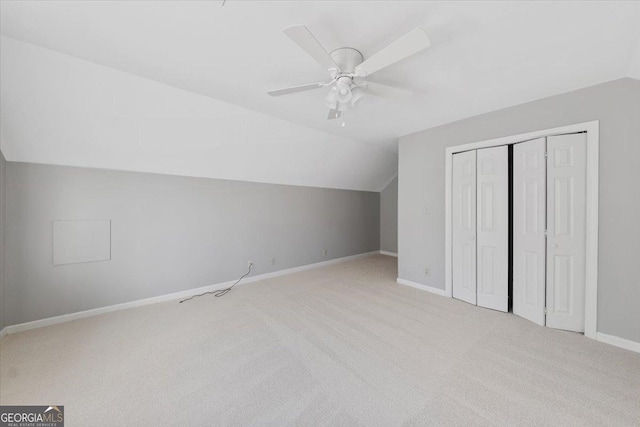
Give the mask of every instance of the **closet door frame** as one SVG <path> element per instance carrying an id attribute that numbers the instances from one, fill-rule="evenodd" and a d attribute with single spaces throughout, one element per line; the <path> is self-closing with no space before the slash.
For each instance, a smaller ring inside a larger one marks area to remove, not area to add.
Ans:
<path id="1" fill-rule="evenodd" d="M 585 307 L 585 336 L 596 340 L 597 313 L 598 261 L 598 218 L 599 146 L 599 120 L 586 122 L 510 136 L 481 141 L 462 145 L 447 147 L 445 154 L 445 296 L 452 297 L 452 181 L 453 177 L 452 170 L 453 154 L 466 151 L 503 145 L 509 145 L 533 139 L 571 133 L 586 132 L 587 136 L 586 195 L 586 228 Z"/>

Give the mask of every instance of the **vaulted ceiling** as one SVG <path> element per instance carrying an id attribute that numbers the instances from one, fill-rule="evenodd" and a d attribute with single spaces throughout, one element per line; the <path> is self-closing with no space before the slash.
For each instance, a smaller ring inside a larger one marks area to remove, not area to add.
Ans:
<path id="1" fill-rule="evenodd" d="M 2 41 L 2 149 L 8 157 L 30 160 L 38 138 L 50 137 L 47 156 L 40 154 L 36 161 L 308 185 L 375 190 L 395 175 L 396 137 L 448 122 L 626 76 L 640 78 L 640 2 L 504 2 L 316 1 L 284 2 L 227 0 L 223 7 L 221 1 L 136 1 L 120 2 L 4 1 L 0 4 Z M 326 80 L 326 72 L 283 34 L 281 29 L 292 24 L 305 24 L 329 51 L 342 46 L 355 47 L 368 57 L 415 27 L 422 27 L 431 37 L 432 47 L 372 76 L 371 80 L 415 91 L 414 97 L 404 103 L 367 95 L 346 117 L 346 127 L 327 119 L 323 89 L 276 98 L 265 95 L 268 89 Z M 225 160 L 212 167 L 201 156 L 213 156 L 209 142 Z M 92 125 L 89 114 L 102 114 L 108 121 Z M 111 161 L 88 160 L 91 153 L 104 153 Z M 109 120 L 114 124 L 111 135 L 97 135 L 98 129 L 109 128 Z M 140 101 L 148 92 L 155 93 L 146 101 Z M 66 103 L 53 98 L 67 96 Z M 223 145 L 236 143 L 235 150 Z"/>

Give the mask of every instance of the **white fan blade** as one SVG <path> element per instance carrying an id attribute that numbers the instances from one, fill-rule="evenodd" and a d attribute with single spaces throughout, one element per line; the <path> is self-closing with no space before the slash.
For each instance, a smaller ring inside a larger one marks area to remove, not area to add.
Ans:
<path id="1" fill-rule="evenodd" d="M 315 60 L 327 70 L 334 69 L 339 72 L 339 68 L 327 52 L 308 29 L 303 25 L 295 25 L 286 28 L 283 30 L 286 35 L 299 46 L 304 50 Z"/>
<path id="2" fill-rule="evenodd" d="M 430 40 L 426 33 L 421 28 L 416 28 L 369 58 L 355 68 L 355 74 L 361 77 L 370 75 L 379 70 L 404 59 L 430 46 Z"/>
<path id="3" fill-rule="evenodd" d="M 274 90 L 268 91 L 267 93 L 272 96 L 280 96 L 298 92 L 310 90 L 326 86 L 326 83 L 319 82 L 317 83 L 313 83 Z"/>
<path id="4" fill-rule="evenodd" d="M 412 92 L 394 87 L 372 82 L 363 82 L 362 86 L 365 86 L 366 92 L 376 96 L 390 98 L 400 100 L 405 100 L 411 97 L 413 94 Z"/>
<path id="5" fill-rule="evenodd" d="M 340 118 L 342 114 L 342 112 L 335 109 L 330 109 L 329 112 L 327 119 L 330 120 Z"/>

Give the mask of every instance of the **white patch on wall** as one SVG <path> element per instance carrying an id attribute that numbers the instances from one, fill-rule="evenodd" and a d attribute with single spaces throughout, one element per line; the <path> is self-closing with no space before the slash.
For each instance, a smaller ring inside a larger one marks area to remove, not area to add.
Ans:
<path id="1" fill-rule="evenodd" d="M 53 264 L 58 265 L 91 262 L 111 260 L 111 220 L 59 220 L 53 222 Z"/>

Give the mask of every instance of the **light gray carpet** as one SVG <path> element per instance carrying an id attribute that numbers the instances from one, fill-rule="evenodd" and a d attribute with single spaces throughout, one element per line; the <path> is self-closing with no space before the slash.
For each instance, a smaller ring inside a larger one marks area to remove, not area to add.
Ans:
<path id="1" fill-rule="evenodd" d="M 105 425 L 342 425 L 347 426 L 450 425 L 640 425 L 640 355 L 570 333 L 544 328 L 512 315 L 492 311 L 396 284 L 396 259 L 381 255 L 236 287 L 225 298 L 201 297 L 183 304 L 171 302 L 117 312 L 8 336 L 0 344 L 0 404 L 64 404 L 68 426 Z"/>

